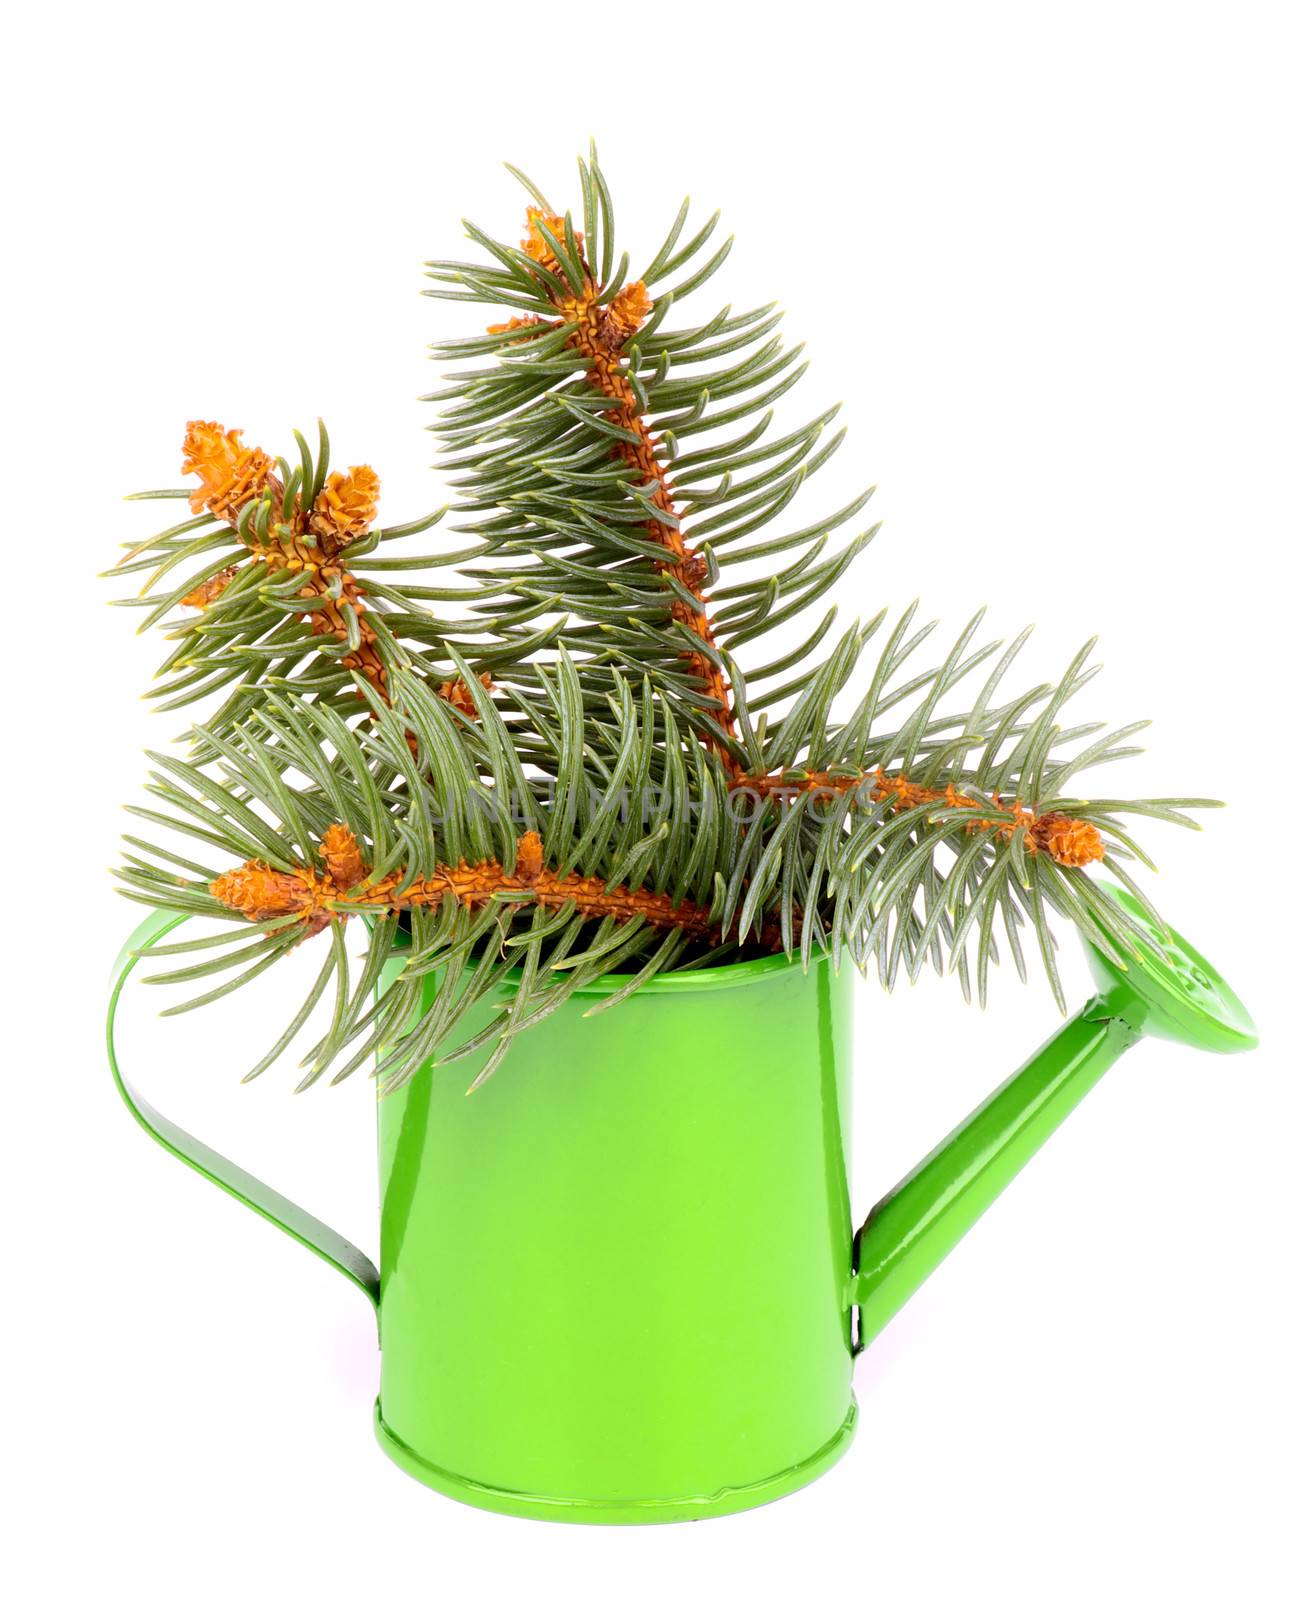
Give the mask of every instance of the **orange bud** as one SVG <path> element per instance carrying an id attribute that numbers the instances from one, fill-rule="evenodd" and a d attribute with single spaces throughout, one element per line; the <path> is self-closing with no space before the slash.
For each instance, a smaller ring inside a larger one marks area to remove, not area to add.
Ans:
<path id="1" fill-rule="evenodd" d="M 333 824 L 324 833 L 318 850 L 337 889 L 346 891 L 366 876 L 368 869 L 360 851 L 358 840 L 345 824 Z"/>
<path id="2" fill-rule="evenodd" d="M 443 681 L 437 688 L 437 695 L 460 712 L 471 719 L 478 720 L 478 712 L 467 684 L 461 676 L 454 679 Z M 489 694 L 493 688 L 493 681 L 489 672 L 485 672 L 479 675 L 479 682 Z"/>
<path id="3" fill-rule="evenodd" d="M 226 907 L 239 912 L 253 921 L 265 921 L 295 913 L 305 916 L 315 911 L 318 898 L 314 875 L 300 871 L 287 872 L 272 868 L 258 861 L 249 861 L 218 877 L 210 885 L 210 893 Z"/>
<path id="4" fill-rule="evenodd" d="M 237 566 L 231 565 L 206 580 L 183 598 L 181 602 L 183 606 L 199 609 L 204 609 L 215 601 L 223 592 L 238 570 Z"/>
<path id="5" fill-rule="evenodd" d="M 548 213 L 535 206 L 528 206 L 527 211 L 526 235 L 521 242 L 521 249 L 532 259 L 552 271 L 558 267 L 557 259 L 541 232 L 538 223 L 542 221 L 556 239 L 566 247 L 569 242 L 566 236 L 564 219 L 556 214 Z M 583 234 L 575 232 L 575 248 L 579 258 L 583 242 Z"/>
<path id="6" fill-rule="evenodd" d="M 532 884 L 538 880 L 544 868 L 544 855 L 542 842 L 536 831 L 527 831 L 518 842 L 516 857 L 515 877 L 523 884 Z"/>
<path id="7" fill-rule="evenodd" d="M 241 444 L 241 429 L 226 430 L 214 422 L 190 421 L 187 426 L 183 447 L 183 472 L 197 474 L 202 486 L 191 494 L 190 505 L 195 515 L 206 510 L 234 522 L 239 508 L 262 493 L 270 478 L 272 462 L 263 450 Z"/>
<path id="8" fill-rule="evenodd" d="M 1103 840 L 1097 828 L 1092 824 L 1065 813 L 1052 812 L 1041 815 L 1032 826 L 1032 836 L 1038 846 L 1043 847 L 1056 862 L 1065 867 L 1078 868 L 1102 860 L 1105 852 Z"/>
<path id="9" fill-rule="evenodd" d="M 546 330 L 558 324 L 552 324 L 537 315 L 529 314 L 521 317 L 512 316 L 504 322 L 487 325 L 487 334 L 497 334 L 521 330 L 525 333 L 531 329 Z M 522 337 L 514 343 L 526 342 Z"/>
<path id="10" fill-rule="evenodd" d="M 377 511 L 380 486 L 378 476 L 371 467 L 363 465 L 346 472 L 335 472 L 330 474 L 312 509 L 309 521 L 310 531 L 319 537 L 327 550 L 334 550 L 362 536 L 373 521 Z"/>
<path id="11" fill-rule="evenodd" d="M 600 335 L 602 343 L 611 351 L 616 351 L 641 327 L 652 310 L 653 303 L 643 282 L 635 282 L 623 288 L 600 315 Z"/>

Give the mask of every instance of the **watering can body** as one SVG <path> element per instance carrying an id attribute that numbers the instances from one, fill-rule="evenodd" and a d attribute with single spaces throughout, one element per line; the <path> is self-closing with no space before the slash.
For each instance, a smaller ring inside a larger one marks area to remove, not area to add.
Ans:
<path id="1" fill-rule="evenodd" d="M 851 1363 L 1099 1078 L 1145 1032 L 1224 1052 L 1255 1043 L 1250 1018 L 1220 978 L 1184 940 L 1150 926 L 1140 958 L 1122 971 L 1092 951 L 1099 993 L 875 1206 L 855 1236 L 848 1193 L 852 974 L 819 957 L 807 970 L 779 955 L 728 967 L 658 975 L 618 1007 L 585 1013 L 623 979 L 608 977 L 517 1037 L 505 1065 L 473 1095 L 465 1092 L 483 1063 L 478 1054 L 419 1074 L 378 1101 L 382 1268 L 329 1228 L 171 1123 L 133 1091 L 117 1065 L 112 1029 L 118 995 L 137 954 L 184 919 L 160 913 L 143 924 L 120 959 L 109 1017 L 109 1053 L 118 1085 L 136 1119 L 166 1147 L 339 1268 L 376 1303 L 384 1357 L 375 1428 L 386 1453 L 419 1480 L 472 1505 L 556 1521 L 649 1522 L 694 1519 L 757 1506 L 810 1482 L 846 1449 L 856 1422 Z M 463 1021 L 459 1038 L 473 1038 L 511 993 L 508 974 Z M 395 960 L 381 981 L 401 981 Z"/>
<path id="2" fill-rule="evenodd" d="M 379 1102 L 382 1373 L 376 1425 L 383 1447 L 412 1474 L 461 1499 L 533 1515 L 616 1521 L 692 1518 L 757 1504 L 809 1481 L 845 1449 L 856 1417 L 852 1398 L 851 1215 L 847 1190 L 852 974 L 817 960 L 809 973 L 779 957 L 661 981 L 619 1006 L 585 1017 L 596 997 L 578 998 L 517 1039 L 503 1068 L 474 1095 L 464 1093 L 483 1063 L 476 1056 L 415 1077 Z M 466 1039 L 483 1027 L 505 994 L 494 991 L 463 1024 Z"/>

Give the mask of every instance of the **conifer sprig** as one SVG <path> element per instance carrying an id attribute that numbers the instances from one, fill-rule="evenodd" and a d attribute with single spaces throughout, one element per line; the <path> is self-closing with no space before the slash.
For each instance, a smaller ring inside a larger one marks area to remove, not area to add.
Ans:
<path id="1" fill-rule="evenodd" d="M 141 633 L 163 623 L 175 647 L 162 663 L 150 694 L 164 711 L 192 705 L 233 684 L 228 697 L 208 718 L 209 727 L 227 726 L 248 712 L 264 689 L 276 686 L 354 706 L 356 673 L 385 699 L 389 673 L 397 667 L 422 671 L 464 704 L 462 688 L 448 672 L 447 629 L 429 605 L 455 596 L 456 588 L 385 581 L 390 573 L 454 567 L 474 550 L 425 551 L 413 557 L 379 555 L 380 547 L 428 531 L 443 518 L 446 507 L 403 525 L 375 527 L 380 481 L 369 465 L 329 472 L 330 439 L 322 421 L 316 458 L 300 433 L 295 432 L 300 461 L 293 466 L 241 441 L 242 431 L 211 422 L 190 422 L 183 444 L 183 470 L 199 479 L 197 489 L 147 491 L 130 499 L 188 498 L 191 518 L 129 547 L 109 576 L 145 575 L 140 594 L 113 603 L 144 609 Z M 525 652 L 547 641 L 539 635 L 520 637 L 501 630 L 496 648 Z"/>
<path id="2" fill-rule="evenodd" d="M 687 202 L 638 276 L 617 249 L 610 189 L 594 154 L 580 164 L 577 214 L 555 211 L 530 181 L 524 236 L 516 247 L 465 224 L 484 261 L 431 263 L 432 295 L 497 308 L 485 331 L 433 347 L 436 358 L 473 362 L 431 398 L 455 498 L 452 546 L 389 557 L 379 544 L 430 529 L 441 515 L 378 531 L 373 471 L 328 472 L 328 435 L 291 466 L 214 424 L 191 424 L 185 450 L 193 518 L 131 548 L 118 571 L 147 573 L 145 626 L 166 620 L 176 644 L 154 693 L 173 708 L 228 690 L 182 759 L 159 754 L 141 815 L 167 842 L 130 837 L 123 891 L 145 903 L 236 920 L 241 927 L 169 947 L 199 960 L 153 981 L 217 980 L 177 1010 L 232 992 L 319 933 L 325 953 L 302 1007 L 253 1075 L 292 1046 L 331 987 L 332 1023 L 305 1053 L 303 1085 L 377 1057 L 383 1082 L 400 1084 L 420 1065 L 490 1045 L 479 1081 L 496 1068 L 512 1038 L 605 972 L 629 975 L 600 1005 L 619 1003 L 659 971 L 777 952 L 873 965 L 883 983 L 949 968 L 982 1000 L 1003 949 L 1024 977 L 1031 942 L 1062 1005 L 1049 916 L 1062 916 L 1119 962 L 1139 930 L 1087 872 L 1099 860 L 1139 895 L 1126 864 L 1146 859 L 1126 828 L 1131 815 L 1182 822 L 1199 800 L 1079 800 L 1072 785 L 1088 768 L 1133 754 L 1139 722 L 1108 732 L 1067 709 L 1095 672 L 1087 645 L 1057 681 L 1012 692 L 1007 677 L 1026 641 L 978 643 L 978 614 L 940 660 L 918 664 L 933 625 L 879 615 L 839 630 L 832 591 L 878 529 L 857 526 L 869 489 L 814 522 L 788 527 L 792 501 L 842 445 L 836 407 L 787 431 L 773 427 L 775 405 L 806 370 L 800 348 L 785 350 L 772 306 L 675 325 L 678 304 L 709 283 L 729 252 L 713 217 L 691 234 Z M 461 1038 L 466 1013 L 508 972 L 511 998 L 474 1041 Z M 805 637 L 774 652 L 768 636 L 825 602 Z M 348 926 L 369 930 L 364 964 L 354 979 L 345 954 Z M 455 583 L 422 583 L 420 569 L 454 569 Z M 399 959 L 401 975 L 376 992 L 377 974 Z M 966 711 L 950 704 L 965 685 L 977 685 Z M 436 975 L 436 1001 L 423 1007 L 423 980 Z"/>

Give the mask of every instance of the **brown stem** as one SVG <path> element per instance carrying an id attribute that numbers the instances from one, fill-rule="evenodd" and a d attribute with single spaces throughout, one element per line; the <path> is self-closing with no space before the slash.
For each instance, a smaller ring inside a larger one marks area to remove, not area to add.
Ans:
<path id="1" fill-rule="evenodd" d="M 862 775 L 809 771 L 750 775 L 734 781 L 730 786 L 759 795 L 794 795 L 808 790 L 842 794 L 867 786 L 871 799 L 888 801 L 898 812 L 937 802 L 948 808 L 987 809 L 987 801 L 959 791 L 952 783 L 939 790 L 912 782 L 903 773 L 886 774 L 881 767 Z M 990 808 L 1010 813 L 1006 820 L 985 817 L 969 820 L 968 829 L 993 833 L 998 840 L 1008 843 L 1016 833 L 1023 833 L 1025 847 L 1031 854 L 1042 848 L 1060 865 L 1077 868 L 1103 859 L 1105 849 L 1101 834 L 1094 825 L 1065 812 L 1036 813 L 1019 802 L 1003 803 L 997 793 L 991 797 Z"/>
<path id="2" fill-rule="evenodd" d="M 257 922 L 294 916 L 313 934 L 334 920 L 360 912 L 396 913 L 418 907 L 436 908 L 447 896 L 471 909 L 483 906 L 501 892 L 526 893 L 533 904 L 555 910 L 572 903 L 583 918 L 627 921 L 640 915 L 651 927 L 682 930 L 690 940 L 715 944 L 722 934 L 706 908 L 686 899 L 676 904 L 668 894 L 612 886 L 597 877 L 560 876 L 544 865 L 541 840 L 531 831 L 519 839 L 515 869 L 509 873 L 495 860 L 438 867 L 431 875 L 407 882 L 398 870 L 375 882 L 365 882 L 368 871 L 354 835 L 341 823 L 326 831 L 320 849 L 324 869 L 302 868 L 286 871 L 252 860 L 215 879 L 209 891 L 223 905 Z M 761 942 L 769 948 L 780 948 L 776 924 L 762 931 Z"/>
<path id="3" fill-rule="evenodd" d="M 548 297 L 571 332 L 566 343 L 585 357 L 587 382 L 616 403 L 605 418 L 634 438 L 612 443 L 612 453 L 635 471 L 652 504 L 673 521 L 648 520 L 642 527 L 648 537 L 666 551 L 666 558 L 655 564 L 659 573 L 672 576 L 692 598 L 672 600 L 671 615 L 712 651 L 716 646 L 703 592 L 708 570 L 706 561 L 694 552 L 681 534 L 671 489 L 620 354 L 623 345 L 645 321 L 653 304 L 642 281 L 625 286 L 607 305 L 599 305 L 601 290 L 585 258 L 581 233 L 566 241 L 564 219 L 528 207 L 528 234 L 521 248 L 541 265 L 562 277 L 563 270 L 536 224 L 541 220 L 554 236 L 571 247 L 582 268 L 583 282 L 580 292 L 561 297 L 546 285 Z M 712 715 L 728 737 L 734 737 L 734 721 L 729 685 L 712 658 L 704 651 L 691 651 L 682 657 L 715 705 Z M 725 744 L 713 745 L 728 775 L 738 777 L 742 769 Z M 527 318 L 494 325 L 490 331 L 550 327 L 539 318 Z"/>

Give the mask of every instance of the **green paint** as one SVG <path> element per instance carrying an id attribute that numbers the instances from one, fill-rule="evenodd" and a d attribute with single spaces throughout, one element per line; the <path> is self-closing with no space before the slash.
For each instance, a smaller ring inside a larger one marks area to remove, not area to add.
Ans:
<path id="1" fill-rule="evenodd" d="M 1142 961 L 1121 972 L 1091 950 L 1100 993 L 875 1207 L 853 1243 L 847 1187 L 852 975 L 819 958 L 807 974 L 781 957 L 654 978 L 623 1006 L 586 1018 L 580 998 L 517 1039 L 505 1066 L 472 1097 L 465 1094 L 485 1053 L 418 1075 L 378 1104 L 382 1218 L 381 1275 L 345 1240 L 160 1117 L 114 1074 L 135 1116 L 167 1147 L 350 1275 L 380 1306 L 384 1361 L 375 1422 L 382 1447 L 412 1475 L 462 1501 L 522 1515 L 568 1521 L 645 1522 L 699 1518 L 758 1505 L 811 1481 L 845 1450 L 855 1423 L 850 1364 L 1120 1054 L 1145 1032 L 1220 1051 L 1247 1049 L 1256 1039 L 1244 1008 L 1196 950 L 1148 927 Z M 153 943 L 182 919 L 159 913 L 136 932 L 130 950 Z M 462 1023 L 464 1039 L 481 1027 L 508 987 L 508 978 Z M 115 981 L 108 1044 L 118 995 L 135 958 L 124 952 Z"/>

